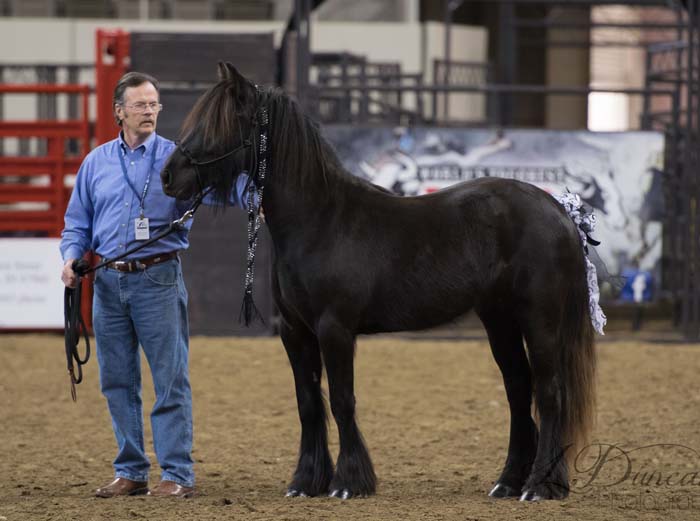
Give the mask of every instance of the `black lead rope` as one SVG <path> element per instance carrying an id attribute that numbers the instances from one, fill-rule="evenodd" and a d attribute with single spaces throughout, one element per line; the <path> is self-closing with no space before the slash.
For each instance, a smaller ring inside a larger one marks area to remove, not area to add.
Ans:
<path id="1" fill-rule="evenodd" d="M 82 281 L 83 277 L 107 265 L 122 259 L 154 243 L 173 232 L 183 230 L 185 223 L 191 219 L 205 197 L 212 189 L 211 187 L 205 190 L 200 191 L 191 208 L 184 213 L 182 217 L 170 223 L 167 229 L 136 247 L 116 257 L 106 260 L 91 268 L 85 259 L 74 260 L 72 267 L 78 278 L 75 288 L 66 287 L 64 293 L 64 322 L 65 350 L 71 386 L 71 396 L 74 402 L 77 401 L 76 385 L 82 382 L 83 375 L 82 368 L 89 360 L 91 351 L 87 328 L 81 313 Z M 79 348 L 81 333 L 86 345 L 85 356 L 81 358 Z"/>
<path id="2" fill-rule="evenodd" d="M 72 269 L 78 276 L 78 281 L 75 288 L 65 288 L 64 297 L 65 350 L 67 361 L 67 369 L 70 377 L 71 387 L 71 396 L 74 402 L 78 400 L 75 385 L 81 383 L 83 378 L 82 365 L 86 364 L 90 356 L 90 341 L 81 311 L 81 277 L 88 272 L 89 266 L 85 260 L 81 259 L 73 262 Z M 84 358 L 80 357 L 78 348 L 80 340 L 81 331 L 86 345 Z M 77 368 L 77 376 L 75 371 L 74 360 Z"/>

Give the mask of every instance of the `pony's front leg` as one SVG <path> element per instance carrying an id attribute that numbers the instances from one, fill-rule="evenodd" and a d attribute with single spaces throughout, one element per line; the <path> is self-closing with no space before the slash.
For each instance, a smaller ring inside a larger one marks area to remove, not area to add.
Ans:
<path id="1" fill-rule="evenodd" d="M 327 493 L 333 474 L 333 466 L 327 444 L 326 412 L 321 390 L 322 363 L 317 339 L 310 330 L 300 323 L 296 323 L 292 326 L 283 321 L 279 331 L 293 371 L 301 428 L 301 439 L 298 464 L 286 494 L 288 496 L 314 496 Z"/>
<path id="2" fill-rule="evenodd" d="M 333 317 L 326 315 L 319 321 L 318 336 L 328 376 L 331 410 L 338 427 L 340 448 L 334 477 L 330 485 L 330 496 L 345 499 L 355 496 L 365 496 L 373 494 L 376 490 L 376 478 L 366 446 L 355 420 L 355 405 L 353 364 L 355 345 L 355 335 L 342 325 Z"/>

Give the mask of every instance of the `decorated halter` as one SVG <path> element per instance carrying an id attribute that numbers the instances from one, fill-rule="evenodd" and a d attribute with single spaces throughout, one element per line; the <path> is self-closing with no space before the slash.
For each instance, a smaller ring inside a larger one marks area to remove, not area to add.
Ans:
<path id="1" fill-rule="evenodd" d="M 254 120 L 248 139 L 243 140 L 241 145 L 218 157 L 208 160 L 197 160 L 183 143 L 178 143 L 177 147 L 194 168 L 196 173 L 200 200 L 212 187 L 205 188 L 201 178 L 199 167 L 204 166 L 209 167 L 230 157 L 241 150 L 252 148 L 248 172 L 249 180 L 245 189 L 247 200 L 248 226 L 247 233 L 247 257 L 244 294 L 239 320 L 247 326 L 256 318 L 264 321 L 254 303 L 253 297 L 254 265 L 259 233 L 263 221 L 260 215 L 263 197 L 265 179 L 270 164 L 269 129 L 269 116 L 267 107 L 263 103 L 255 113 Z M 260 137 L 256 144 L 256 133 Z M 256 88 L 258 94 L 261 92 Z"/>
<path id="2" fill-rule="evenodd" d="M 175 143 L 180 151 L 194 168 L 196 175 L 199 193 L 201 194 L 205 192 L 205 188 L 202 182 L 199 167 L 204 166 L 210 166 L 220 162 L 232 156 L 239 151 L 251 147 L 252 144 L 250 139 L 246 139 L 239 146 L 220 156 L 209 160 L 197 160 L 182 142 Z"/>

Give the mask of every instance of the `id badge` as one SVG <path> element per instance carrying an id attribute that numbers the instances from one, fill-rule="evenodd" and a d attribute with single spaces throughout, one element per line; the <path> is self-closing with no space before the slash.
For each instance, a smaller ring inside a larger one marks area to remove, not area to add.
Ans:
<path id="1" fill-rule="evenodd" d="M 149 219 L 144 217 L 140 218 L 136 218 L 134 222 L 135 230 L 135 240 L 147 240 L 150 238 L 149 225 Z"/>

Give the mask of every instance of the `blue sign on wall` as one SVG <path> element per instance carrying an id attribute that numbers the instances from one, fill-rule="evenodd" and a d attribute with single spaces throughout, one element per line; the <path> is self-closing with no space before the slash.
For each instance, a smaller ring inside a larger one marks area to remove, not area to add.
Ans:
<path id="1" fill-rule="evenodd" d="M 622 275 L 626 280 L 620 295 L 621 300 L 628 302 L 646 302 L 651 301 L 653 290 L 653 278 L 651 272 L 631 269 L 624 269 Z"/>

